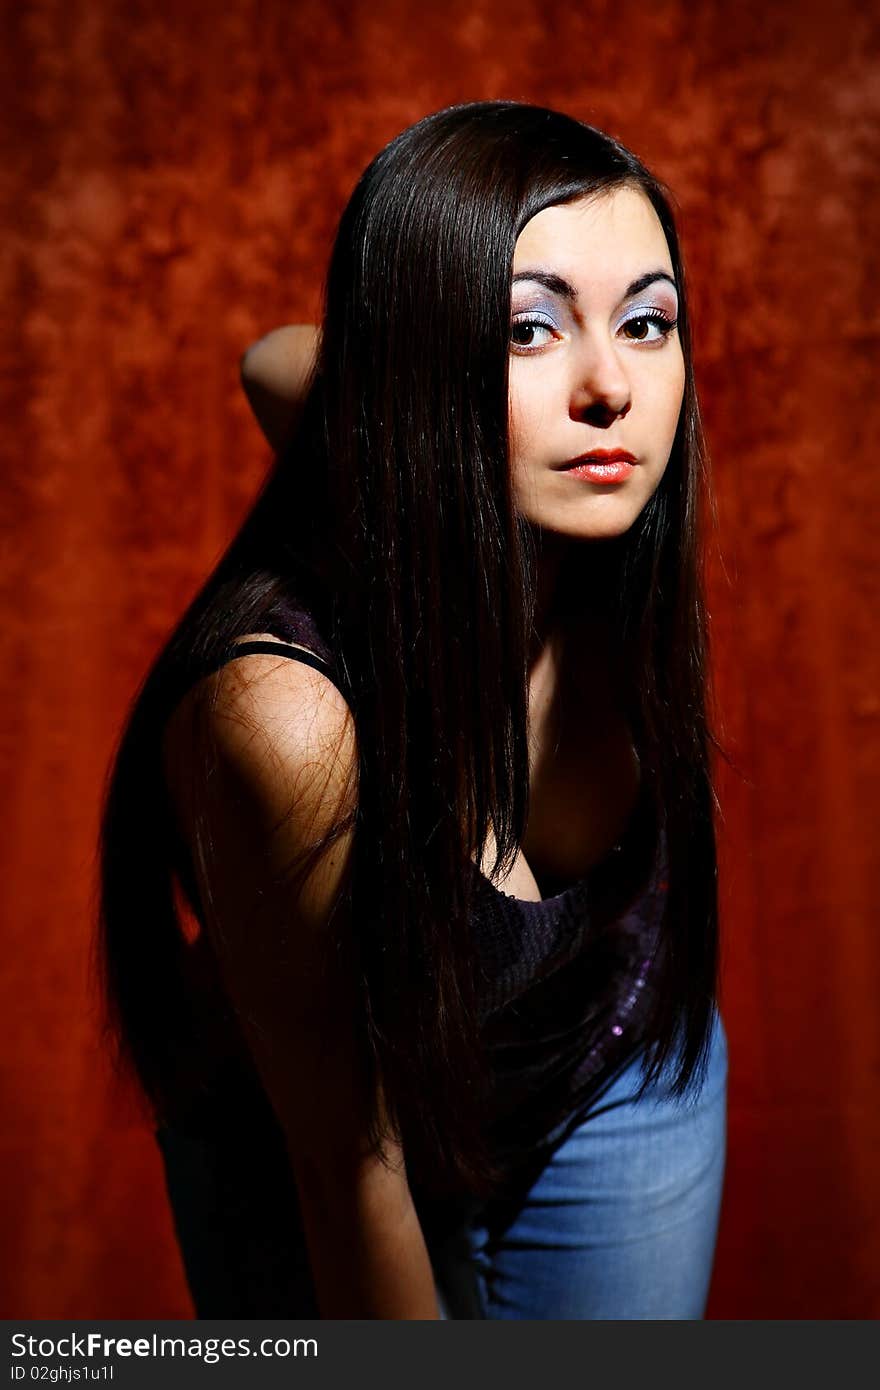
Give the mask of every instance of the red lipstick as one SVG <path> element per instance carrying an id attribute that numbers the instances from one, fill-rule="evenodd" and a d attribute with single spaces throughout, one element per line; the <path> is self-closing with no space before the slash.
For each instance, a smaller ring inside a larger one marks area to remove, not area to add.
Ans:
<path id="1" fill-rule="evenodd" d="M 637 461 L 635 457 L 627 451 L 618 449 L 612 450 L 596 449 L 562 466 L 562 471 L 577 478 L 594 483 L 614 484 L 624 481 L 633 471 Z"/>

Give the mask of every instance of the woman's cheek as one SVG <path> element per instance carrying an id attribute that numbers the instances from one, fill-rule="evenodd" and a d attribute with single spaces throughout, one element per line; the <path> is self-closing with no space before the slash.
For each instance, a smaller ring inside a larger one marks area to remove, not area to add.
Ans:
<path id="1" fill-rule="evenodd" d="M 676 339 L 677 352 L 669 391 L 670 446 L 675 433 L 683 402 L 686 376 L 683 355 Z"/>
<path id="2" fill-rule="evenodd" d="M 533 384 L 529 386 L 512 381 L 509 396 L 509 426 L 512 440 L 517 440 L 520 447 L 526 447 L 540 429 L 546 406 L 545 394 Z"/>

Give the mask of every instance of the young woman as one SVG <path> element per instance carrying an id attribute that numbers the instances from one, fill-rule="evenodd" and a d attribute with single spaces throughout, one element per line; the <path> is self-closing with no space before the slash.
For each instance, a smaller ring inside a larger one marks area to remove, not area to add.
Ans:
<path id="1" fill-rule="evenodd" d="M 317 343 L 302 328 L 270 335 L 245 358 L 245 384 L 278 458 L 246 522 L 158 656 L 133 704 L 110 777 L 103 827 L 100 956 L 111 1034 L 152 1104 L 177 1231 L 198 1315 L 412 1318 L 702 1318 L 711 1271 L 724 1169 L 726 1044 L 717 1005 L 716 871 L 699 530 L 706 486 L 681 257 L 667 195 L 637 158 L 608 136 L 559 113 L 516 103 L 487 101 L 441 110 L 398 136 L 366 169 L 339 223 Z"/>

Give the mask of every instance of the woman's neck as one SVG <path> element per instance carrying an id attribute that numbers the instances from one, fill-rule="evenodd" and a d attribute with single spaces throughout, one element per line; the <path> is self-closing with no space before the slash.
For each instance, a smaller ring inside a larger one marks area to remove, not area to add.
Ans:
<path id="1" fill-rule="evenodd" d="M 560 587 L 565 565 L 565 561 L 571 542 L 569 538 L 542 531 L 537 537 L 536 556 L 536 597 L 530 642 L 530 665 L 540 657 L 548 642 L 553 639 L 558 630 Z"/>
<path id="2" fill-rule="evenodd" d="M 606 634 L 611 596 L 606 590 L 610 575 L 602 542 L 581 542 L 552 532 L 541 532 L 536 537 L 536 600 L 530 643 L 529 662 L 530 670 L 538 663 L 549 646 L 558 643 L 563 633 L 575 626 L 584 636 Z"/>

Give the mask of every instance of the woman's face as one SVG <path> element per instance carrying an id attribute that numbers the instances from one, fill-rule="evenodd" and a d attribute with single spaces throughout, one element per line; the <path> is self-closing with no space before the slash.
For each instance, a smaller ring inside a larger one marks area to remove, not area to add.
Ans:
<path id="1" fill-rule="evenodd" d="M 678 303 L 670 254 L 662 227 L 647 196 L 634 188 L 624 187 L 542 210 L 526 224 L 517 241 L 513 266 L 509 407 L 512 478 L 518 510 L 539 527 L 582 540 L 620 535 L 630 527 L 658 487 L 668 462 L 683 398 L 685 370 L 676 324 Z M 625 451 L 633 461 L 588 459 L 597 451 Z M 576 472 L 569 467 L 577 459 L 584 465 Z"/>

